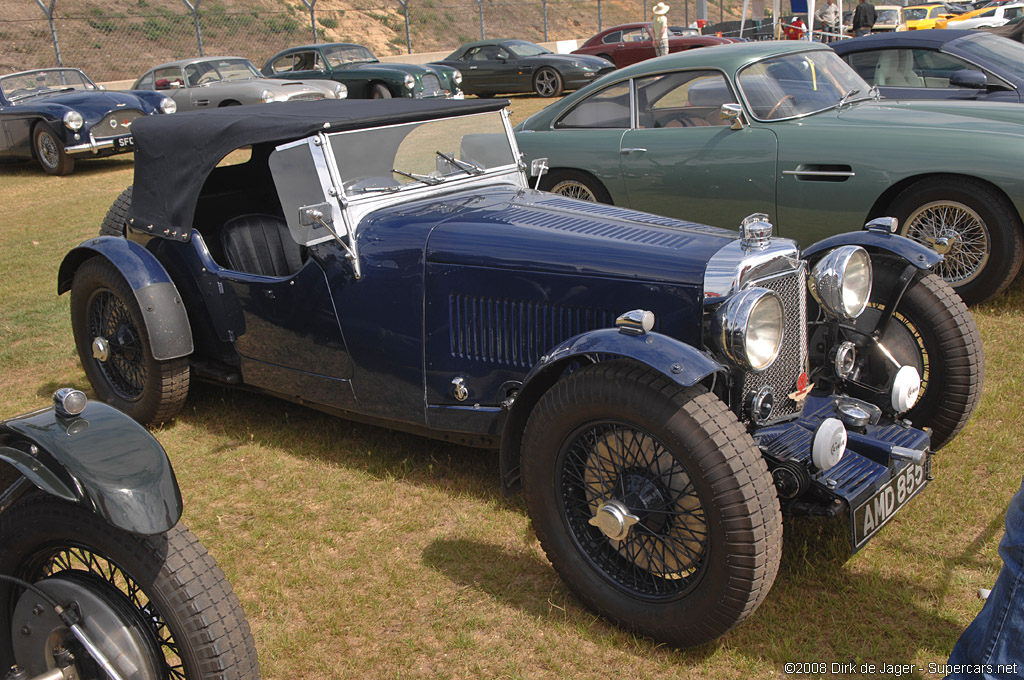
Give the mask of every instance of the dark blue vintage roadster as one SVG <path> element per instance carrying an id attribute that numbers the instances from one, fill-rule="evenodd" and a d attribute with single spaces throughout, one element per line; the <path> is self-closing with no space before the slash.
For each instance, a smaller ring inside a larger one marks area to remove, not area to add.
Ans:
<path id="1" fill-rule="evenodd" d="M 746 618 L 765 597 L 779 568 L 783 513 L 848 516 L 851 548 L 857 551 L 930 480 L 930 455 L 963 428 L 979 400 L 982 375 L 981 343 L 970 314 L 947 284 L 929 271 L 941 256 L 893 232 L 897 225 L 886 218 L 800 251 L 794 242 L 775 238 L 764 215 L 751 215 L 735 232 L 530 190 L 502 100 L 304 102 L 252 112 L 227 109 L 138 120 L 135 182 L 112 206 L 97 237 L 70 251 L 60 267 L 58 291 L 71 293 L 72 326 L 81 361 L 98 397 L 147 424 L 171 419 L 185 402 L 192 379 L 268 393 L 339 415 L 473 446 L 499 448 L 503 488 L 523 491 L 536 532 L 555 569 L 587 606 L 625 626 L 680 647 L 712 641 Z"/>
<path id="2" fill-rule="evenodd" d="M 119 92 L 102 90 L 79 69 L 65 68 L 49 68 L 10 74 L 0 77 L 0 159 L 35 159 L 46 173 L 53 175 L 67 175 L 73 171 L 76 158 L 89 157 L 102 157 L 134 151 L 132 124 L 136 118 L 157 113 L 172 113 L 176 111 L 176 102 L 160 93 L 140 91 Z"/>

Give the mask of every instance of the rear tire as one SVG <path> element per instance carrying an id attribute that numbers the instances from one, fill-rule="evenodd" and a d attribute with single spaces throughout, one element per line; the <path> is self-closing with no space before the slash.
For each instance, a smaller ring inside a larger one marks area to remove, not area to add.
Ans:
<path id="1" fill-rule="evenodd" d="M 124 237 L 126 233 L 129 211 L 131 206 L 133 189 L 133 185 L 130 185 L 117 197 L 107 212 L 101 224 L 99 235 L 104 236 L 109 236 Z"/>
<path id="2" fill-rule="evenodd" d="M 542 177 L 540 189 L 549 192 L 577 199 L 608 204 L 612 203 L 610 195 L 600 182 L 587 173 L 575 170 L 553 170 Z"/>
<path id="3" fill-rule="evenodd" d="M 133 292 L 118 270 L 104 257 L 95 257 L 83 263 L 76 272 L 72 283 L 70 303 L 73 333 L 80 360 L 98 399 L 115 407 L 143 425 L 155 425 L 171 419 L 184 405 L 189 389 L 189 365 L 186 357 L 158 361 L 152 355 L 147 328 Z M 104 359 L 96 356 L 96 339 L 101 339 L 106 350 Z"/>
<path id="4" fill-rule="evenodd" d="M 953 287 L 968 306 L 988 300 L 1005 290 L 1017 275 L 1024 260 L 1024 226 L 1014 208 L 1004 196 L 985 184 L 972 178 L 948 177 L 920 180 L 900 193 L 890 207 L 890 213 L 899 220 L 901 234 L 934 248 L 945 255 L 945 260 L 937 265 L 933 271 Z"/>
<path id="5" fill-rule="evenodd" d="M 523 443 L 522 472 L 527 508 L 542 547 L 567 586 L 590 608 L 618 624 L 676 647 L 689 647 L 713 641 L 746 619 L 763 601 L 776 577 L 781 557 L 782 534 L 781 513 L 772 480 L 763 457 L 740 423 L 718 398 L 697 387 L 683 388 L 635 363 L 616 361 L 587 366 L 558 382 L 542 397 L 529 418 Z"/>

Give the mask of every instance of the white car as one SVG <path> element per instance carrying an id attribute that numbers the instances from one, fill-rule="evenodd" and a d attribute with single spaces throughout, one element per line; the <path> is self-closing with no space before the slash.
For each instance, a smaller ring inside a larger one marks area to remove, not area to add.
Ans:
<path id="1" fill-rule="evenodd" d="M 995 27 L 1001 26 L 1016 18 L 1024 16 L 1024 3 L 1013 3 L 990 7 L 981 12 L 963 19 L 954 18 L 947 21 L 947 28 L 968 29 Z"/>

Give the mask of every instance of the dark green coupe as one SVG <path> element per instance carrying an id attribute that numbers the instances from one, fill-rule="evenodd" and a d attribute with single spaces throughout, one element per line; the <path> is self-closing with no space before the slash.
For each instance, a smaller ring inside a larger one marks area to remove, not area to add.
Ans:
<path id="1" fill-rule="evenodd" d="M 546 156 L 550 170 L 541 179 L 541 189 L 731 228 L 753 211 L 767 212 L 781 235 L 808 244 L 835 233 L 860 229 L 867 221 L 884 216 L 897 217 L 900 233 L 927 244 L 946 257 L 936 269 L 970 304 L 991 298 L 1007 287 L 1020 270 L 1024 254 L 1024 174 L 1020 155 L 1024 147 L 1024 123 L 1018 103 L 881 100 L 873 89 L 827 46 L 797 41 L 742 43 L 705 48 L 647 61 L 620 70 L 544 109 L 517 126 L 517 140 L 527 162 Z"/>
<path id="2" fill-rule="evenodd" d="M 293 47 L 280 52 L 267 61 L 261 70 L 264 75 L 274 78 L 301 80 L 330 79 L 344 84 L 348 89 L 348 98 L 462 98 L 461 84 L 462 76 L 458 69 L 440 65 L 421 65 L 379 61 L 370 50 L 363 46 L 349 43 L 327 43 Z"/>

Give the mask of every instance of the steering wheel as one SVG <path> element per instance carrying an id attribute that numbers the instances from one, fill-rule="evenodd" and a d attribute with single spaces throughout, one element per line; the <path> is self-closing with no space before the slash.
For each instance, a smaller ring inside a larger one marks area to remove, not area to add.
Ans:
<path id="1" fill-rule="evenodd" d="M 774 117 L 774 115 L 780 107 L 787 99 L 791 100 L 795 102 L 795 97 L 791 94 L 787 94 L 780 98 L 776 103 L 770 110 L 768 113 L 767 118 L 770 119 Z"/>
<path id="2" fill-rule="evenodd" d="M 205 83 L 216 82 L 217 78 L 216 74 L 209 72 L 202 75 L 197 82 L 198 85 L 207 84 Z"/>

